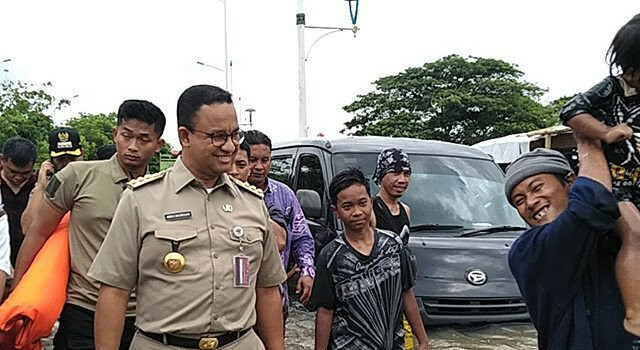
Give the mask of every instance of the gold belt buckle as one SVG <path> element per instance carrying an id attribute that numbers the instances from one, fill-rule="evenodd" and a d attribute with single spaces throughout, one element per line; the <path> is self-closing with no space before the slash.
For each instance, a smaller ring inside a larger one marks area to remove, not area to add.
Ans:
<path id="1" fill-rule="evenodd" d="M 217 348 L 219 343 L 217 338 L 213 337 L 209 337 L 205 338 L 201 338 L 199 342 L 199 349 L 208 350 L 214 350 Z"/>

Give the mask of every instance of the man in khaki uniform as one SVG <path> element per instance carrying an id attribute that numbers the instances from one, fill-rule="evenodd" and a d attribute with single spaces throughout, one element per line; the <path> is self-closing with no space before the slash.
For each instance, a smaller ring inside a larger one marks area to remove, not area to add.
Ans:
<path id="1" fill-rule="evenodd" d="M 244 135 L 239 129 L 230 94 L 218 87 L 199 85 L 187 89 L 178 100 L 178 133 L 183 150 L 182 157 L 167 171 L 130 182 L 130 190 L 125 191 L 106 239 L 88 274 L 102 283 L 96 313 L 96 344 L 98 349 L 117 349 L 129 295 L 135 286 L 137 298 L 137 324 L 138 329 L 130 349 L 234 349 L 243 350 L 284 348 L 283 328 L 278 287 L 286 278 L 278 253 L 261 192 L 245 183 L 232 179 L 227 175 Z M 252 331 L 255 324 L 262 340 Z"/>
<path id="2" fill-rule="evenodd" d="M 148 101 L 127 100 L 120 106 L 117 116 L 117 125 L 112 134 L 118 151 L 110 160 L 78 162 L 71 163 L 52 177 L 43 194 L 42 205 L 38 205 L 38 215 L 29 225 L 18 258 L 14 282 L 15 287 L 39 250 L 56 228 L 66 212 L 71 211 L 69 232 L 71 268 L 67 291 L 67 300 L 60 317 L 60 326 L 54 340 L 55 349 L 94 349 L 93 322 L 99 287 L 98 283 L 86 274 L 106 235 L 122 192 L 130 178 L 144 175 L 147 170 L 149 160 L 163 145 L 162 135 L 166 120 L 161 110 Z M 121 349 L 127 349 L 134 333 L 135 304 L 132 297 L 129 304 Z"/>

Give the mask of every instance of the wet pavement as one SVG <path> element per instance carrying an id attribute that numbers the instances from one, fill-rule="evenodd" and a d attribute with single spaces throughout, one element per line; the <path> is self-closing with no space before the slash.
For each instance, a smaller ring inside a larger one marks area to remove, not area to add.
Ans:
<path id="1" fill-rule="evenodd" d="M 428 330 L 431 350 L 532 350 L 537 350 L 536 331 L 530 323 L 507 323 L 509 324 L 474 326 L 448 327 Z M 299 304 L 290 309 L 290 315 L 287 321 L 286 341 L 286 350 L 306 350 L 313 349 L 314 343 L 314 330 L 315 314 L 307 311 Z"/>
<path id="2" fill-rule="evenodd" d="M 537 350 L 536 332 L 532 325 L 527 323 L 507 323 L 509 324 L 474 326 L 451 327 L 432 329 L 428 331 L 431 350 Z M 314 346 L 315 313 L 306 311 L 300 303 L 291 307 L 287 325 L 286 338 L 286 350 L 312 350 Z M 43 341 L 43 350 L 52 350 L 51 338 Z"/>

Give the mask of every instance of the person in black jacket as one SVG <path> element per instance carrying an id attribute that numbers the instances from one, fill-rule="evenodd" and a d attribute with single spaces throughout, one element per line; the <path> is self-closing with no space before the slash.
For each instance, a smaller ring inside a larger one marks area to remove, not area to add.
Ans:
<path id="1" fill-rule="evenodd" d="M 618 255 L 616 269 L 619 284 L 626 310 L 624 327 L 628 331 L 640 337 L 640 274 L 637 269 L 640 264 L 640 191 L 640 150 L 637 145 L 640 140 L 640 46 L 640 13 L 620 29 L 611 43 L 608 54 L 610 66 L 610 75 L 587 92 L 577 95 L 564 106 L 561 112 L 561 119 L 580 136 L 602 141 L 605 155 L 610 167 L 612 176 L 613 193 L 619 203 L 621 215 L 617 229 L 622 241 L 622 247 Z M 613 72 L 616 67 L 621 74 L 614 77 Z"/>

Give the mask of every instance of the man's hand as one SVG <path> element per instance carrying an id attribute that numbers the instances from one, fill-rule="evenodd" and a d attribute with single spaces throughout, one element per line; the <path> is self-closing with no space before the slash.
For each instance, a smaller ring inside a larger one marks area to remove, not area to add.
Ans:
<path id="1" fill-rule="evenodd" d="M 625 124 L 621 124 L 609 128 L 603 137 L 603 141 L 608 144 L 612 144 L 618 142 L 628 139 L 631 139 L 633 136 L 633 130 L 629 125 Z"/>
<path id="2" fill-rule="evenodd" d="M 36 184 L 39 187 L 44 189 L 48 184 L 54 172 L 54 168 L 52 163 L 50 161 L 46 160 L 41 164 L 41 166 L 38 173 L 38 178 Z"/>
<path id="3" fill-rule="evenodd" d="M 299 294 L 302 290 L 302 294 L 300 297 L 300 301 L 305 304 L 308 302 L 311 295 L 311 293 L 313 286 L 313 278 L 309 276 L 300 276 L 297 283 L 296 289 L 296 293 Z"/>

